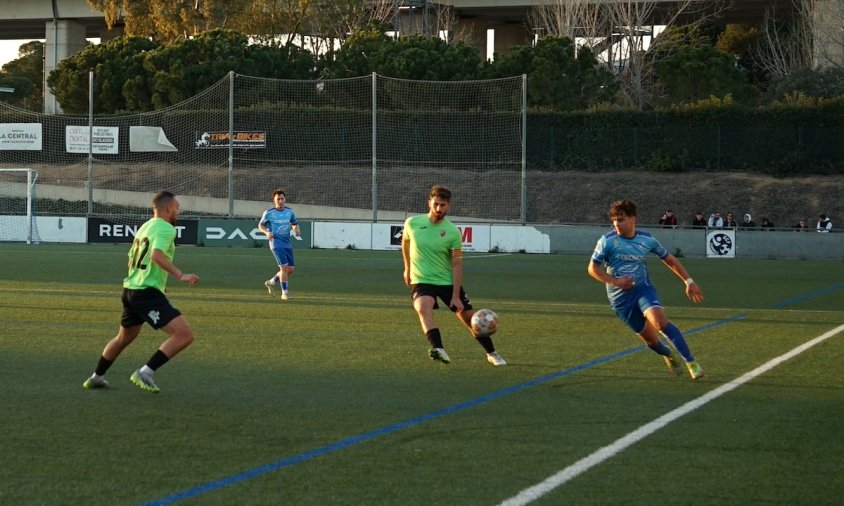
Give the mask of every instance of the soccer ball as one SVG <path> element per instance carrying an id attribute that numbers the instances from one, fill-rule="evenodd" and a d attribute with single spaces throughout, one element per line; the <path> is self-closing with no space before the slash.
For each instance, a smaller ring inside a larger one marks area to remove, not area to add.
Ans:
<path id="1" fill-rule="evenodd" d="M 472 329 L 477 336 L 484 337 L 488 337 L 495 333 L 499 324 L 499 319 L 496 313 L 489 309 L 480 309 L 471 317 L 471 325 Z"/>

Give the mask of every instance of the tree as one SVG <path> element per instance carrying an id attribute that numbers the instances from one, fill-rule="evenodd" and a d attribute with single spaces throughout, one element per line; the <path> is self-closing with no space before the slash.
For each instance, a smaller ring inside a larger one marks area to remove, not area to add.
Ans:
<path id="1" fill-rule="evenodd" d="M 7 63 L 0 70 L 0 86 L 15 88 L 14 94 L 0 94 L 0 100 L 31 110 L 41 110 L 43 106 L 43 43 L 39 41 L 31 41 L 20 45 L 18 52 L 18 58 Z"/>
<path id="2" fill-rule="evenodd" d="M 755 90 L 748 82 L 746 73 L 737 67 L 733 56 L 720 52 L 712 46 L 689 46 L 681 48 L 669 56 L 656 62 L 657 76 L 665 95 L 660 101 L 665 104 L 693 103 L 713 96 L 719 98 L 729 95 L 738 103 L 748 103 L 755 98 Z"/>
<path id="3" fill-rule="evenodd" d="M 230 71 L 251 76 L 296 79 L 312 78 L 316 60 L 306 51 L 294 46 L 275 48 L 258 45 L 250 45 L 246 35 L 230 30 L 212 30 L 192 39 L 183 39 L 152 52 L 145 57 L 144 67 L 151 77 L 151 101 L 154 108 L 162 108 L 182 101 L 209 87 L 221 79 Z"/>
<path id="4" fill-rule="evenodd" d="M 150 110 L 151 106 L 149 82 L 149 75 L 144 69 L 143 61 L 147 54 L 160 46 L 156 43 L 141 37 L 120 37 L 98 45 L 90 45 L 80 52 L 61 61 L 56 69 L 50 73 L 47 80 L 48 86 L 61 104 L 64 112 L 71 114 L 82 114 L 88 111 L 89 72 L 94 71 L 94 102 L 97 113 L 112 113 L 126 111 Z"/>
<path id="5" fill-rule="evenodd" d="M 230 71 L 252 76 L 293 79 L 305 79 L 313 77 L 315 58 L 308 52 L 295 46 L 277 47 L 250 45 L 245 34 L 228 30 L 213 30 L 193 39 L 183 39 L 166 47 L 143 37 L 122 37 L 88 48 L 62 61 L 57 69 L 50 74 L 47 82 L 67 113 L 85 113 L 88 106 L 88 72 L 94 70 L 94 96 L 97 113 L 138 112 L 168 106 L 191 97 L 217 82 Z"/>
<path id="6" fill-rule="evenodd" d="M 247 15 L 247 7 L 254 2 L 250 0 L 86 0 L 93 9 L 103 13 L 108 27 L 111 28 L 122 16 L 125 24 L 124 30 L 127 35 L 150 37 L 160 42 L 167 42 L 198 35 L 214 28 L 238 27 L 237 22 L 244 23 L 244 27 L 255 20 Z"/>
<path id="7" fill-rule="evenodd" d="M 365 2 L 358 0 L 328 0 L 316 2 L 312 5 L 311 18 L 307 21 L 314 31 L 329 41 L 336 41 L 342 44 L 359 32 L 368 30 L 372 26 L 380 26 L 386 29 L 392 29 L 391 22 L 396 18 L 403 3 L 403 0 L 373 0 Z"/>
<path id="8" fill-rule="evenodd" d="M 789 75 L 793 71 L 812 68 L 812 25 L 811 8 L 801 0 L 794 0 L 794 4 L 798 9 L 798 13 L 780 17 L 774 5 L 766 9 L 761 27 L 760 37 L 757 44 L 752 48 L 752 57 L 755 63 L 771 80 Z"/>
<path id="9" fill-rule="evenodd" d="M 476 49 L 462 43 L 449 44 L 440 38 L 417 36 L 394 38 L 387 36 L 385 32 L 388 27 L 383 24 L 374 23 L 354 34 L 334 54 L 327 57 L 326 74 L 334 78 L 365 76 L 373 72 L 386 76 L 405 79 L 445 81 L 477 79 L 483 69 L 483 61 Z"/>
<path id="10" fill-rule="evenodd" d="M 491 77 L 507 77 L 523 74 L 528 74 L 528 104 L 533 107 L 545 108 L 558 111 L 566 111 L 582 109 L 604 102 L 611 102 L 619 88 L 612 76 L 606 69 L 600 67 L 595 57 L 588 48 L 581 48 L 576 52 L 575 46 L 571 39 L 562 37 L 544 37 L 533 47 L 515 47 L 508 53 L 495 59 L 489 70 Z"/>
<path id="11" fill-rule="evenodd" d="M 534 30 L 550 33 L 571 34 L 578 37 L 579 44 L 589 46 L 613 74 L 620 87 L 625 102 L 638 109 L 645 109 L 652 105 L 654 97 L 654 54 L 659 48 L 659 40 L 652 40 L 652 28 L 656 25 L 674 25 L 681 19 L 692 19 L 694 24 L 703 24 L 716 16 L 723 8 L 723 0 L 704 2 L 693 0 L 680 0 L 671 3 L 654 0 L 633 0 L 606 2 L 591 2 L 583 0 L 549 0 L 551 2 L 535 7 L 543 12 L 533 16 Z"/>
<path id="12" fill-rule="evenodd" d="M 769 102 L 786 100 L 791 96 L 801 95 L 808 97 L 829 99 L 844 96 L 844 69 L 835 67 L 828 67 L 815 70 L 811 69 L 797 70 L 786 76 L 781 76 L 772 80 L 765 96 Z"/>
<path id="13" fill-rule="evenodd" d="M 377 58 L 378 52 L 385 46 L 395 42 L 385 34 L 386 27 L 382 24 L 373 23 L 368 26 L 355 32 L 348 39 L 336 52 L 326 55 L 326 74 L 333 78 L 355 77 L 368 75 L 377 70 L 379 62 Z"/>
<path id="14" fill-rule="evenodd" d="M 411 36 L 413 37 L 403 37 L 396 41 L 383 45 L 378 51 L 376 57 L 378 64 L 375 70 L 380 74 L 391 77 L 416 80 L 445 81 L 474 80 L 478 78 L 483 67 L 483 61 L 475 48 L 459 43 L 451 45 L 437 37 Z"/>

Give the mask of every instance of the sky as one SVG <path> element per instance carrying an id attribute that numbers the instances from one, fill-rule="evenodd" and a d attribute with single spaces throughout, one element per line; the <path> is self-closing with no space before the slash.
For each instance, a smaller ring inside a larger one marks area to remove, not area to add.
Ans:
<path id="1" fill-rule="evenodd" d="M 7 63 L 18 58 L 18 49 L 23 44 L 31 40 L 0 40 L 0 68 Z"/>

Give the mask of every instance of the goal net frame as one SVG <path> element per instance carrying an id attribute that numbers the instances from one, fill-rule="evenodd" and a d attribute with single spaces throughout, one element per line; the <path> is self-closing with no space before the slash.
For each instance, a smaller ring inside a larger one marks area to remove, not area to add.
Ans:
<path id="1" fill-rule="evenodd" d="M 10 182 L 9 186 L 25 184 L 25 197 L 23 193 L 9 193 L 3 192 L 0 197 L 15 198 L 25 198 L 25 213 L 21 216 L 22 220 L 13 220 L 18 215 L 12 215 L 10 219 L 24 224 L 25 230 L 25 240 L 26 244 L 30 244 L 37 243 L 37 230 L 35 220 L 35 186 L 38 176 L 36 170 L 29 168 L 0 168 L 0 175 L 11 173 L 26 173 L 26 183 L 18 183 Z M 9 240 L 0 233 L 0 242 L 16 242 L 18 241 L 14 235 Z M 4 210 L 0 209 L 0 215 Z"/>

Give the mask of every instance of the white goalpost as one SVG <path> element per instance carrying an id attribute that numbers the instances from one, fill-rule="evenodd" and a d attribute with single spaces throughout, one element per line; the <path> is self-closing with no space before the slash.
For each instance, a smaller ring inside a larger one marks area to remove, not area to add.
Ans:
<path id="1" fill-rule="evenodd" d="M 27 168 L 2 168 L 0 172 L 0 242 L 23 242 L 30 244 L 39 242 L 35 216 L 35 199 L 34 195 L 37 171 Z"/>

